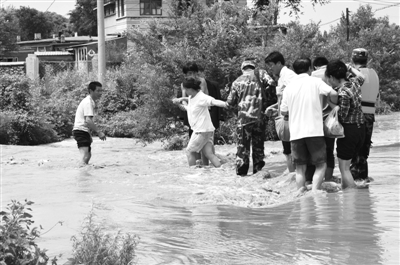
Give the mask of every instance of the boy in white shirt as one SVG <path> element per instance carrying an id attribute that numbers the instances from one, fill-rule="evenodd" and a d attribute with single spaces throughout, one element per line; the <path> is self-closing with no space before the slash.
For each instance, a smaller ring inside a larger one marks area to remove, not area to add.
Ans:
<path id="1" fill-rule="evenodd" d="M 194 166 L 196 163 L 197 153 L 202 152 L 204 156 L 208 158 L 215 167 L 220 167 L 221 164 L 218 158 L 213 152 L 214 132 L 215 128 L 212 123 L 209 111 L 209 107 L 214 106 L 227 108 L 227 103 L 223 101 L 214 99 L 214 98 L 205 94 L 201 90 L 201 81 L 195 78 L 188 78 L 182 83 L 182 87 L 188 97 L 177 98 L 173 99 L 174 104 L 179 104 L 183 101 L 188 101 L 188 104 L 184 106 L 187 111 L 189 124 L 193 131 L 189 142 L 186 151 L 189 166 Z"/>

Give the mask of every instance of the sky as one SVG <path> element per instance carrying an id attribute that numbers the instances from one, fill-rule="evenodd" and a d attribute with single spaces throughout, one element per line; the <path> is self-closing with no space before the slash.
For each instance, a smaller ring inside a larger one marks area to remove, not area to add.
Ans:
<path id="1" fill-rule="evenodd" d="M 329 31 L 331 27 L 337 24 L 342 12 L 345 12 L 346 8 L 349 8 L 350 12 L 356 12 L 356 11 L 360 5 L 369 3 L 376 12 L 376 17 L 388 16 L 390 23 L 400 24 L 400 0 L 333 0 L 328 4 L 322 6 L 320 5 L 313 6 L 309 0 L 304 0 L 302 3 L 303 8 L 301 8 L 302 14 L 300 14 L 298 18 L 301 24 L 308 24 L 310 21 L 321 22 L 321 31 Z M 55 12 L 61 15 L 68 17 L 67 13 L 75 7 L 75 0 L 25 0 L 21 1 L 17 0 L 0 0 L 4 3 L 4 7 L 13 6 L 17 8 L 21 6 L 28 6 L 43 11 L 48 11 Z M 281 12 L 278 23 L 286 23 L 296 19 Z M 247 0 L 249 4 L 253 0 Z M 381 10 L 376 9 L 386 8 Z M 397 4 L 396 6 L 389 6 Z"/>

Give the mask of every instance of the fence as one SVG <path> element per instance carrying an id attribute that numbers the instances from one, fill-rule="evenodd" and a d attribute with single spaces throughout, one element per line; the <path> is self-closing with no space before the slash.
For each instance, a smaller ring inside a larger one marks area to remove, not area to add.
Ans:
<path id="1" fill-rule="evenodd" d="M 63 71 L 78 69 L 87 72 L 89 72 L 93 70 L 93 63 L 90 61 L 44 61 L 40 60 L 39 63 L 39 77 L 42 78 L 46 75 L 53 75 Z"/>

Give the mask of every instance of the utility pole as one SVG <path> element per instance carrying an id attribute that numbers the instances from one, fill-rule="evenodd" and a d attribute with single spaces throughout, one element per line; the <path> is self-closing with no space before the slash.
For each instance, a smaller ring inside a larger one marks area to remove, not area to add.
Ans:
<path id="1" fill-rule="evenodd" d="M 350 9 L 346 8 L 346 18 L 347 32 L 347 41 L 349 41 L 349 10 Z"/>
<path id="2" fill-rule="evenodd" d="M 104 86 L 104 80 L 106 72 L 105 50 L 105 38 L 104 17 L 104 0 L 97 0 L 97 13 L 98 35 L 98 79 L 100 83 Z"/>

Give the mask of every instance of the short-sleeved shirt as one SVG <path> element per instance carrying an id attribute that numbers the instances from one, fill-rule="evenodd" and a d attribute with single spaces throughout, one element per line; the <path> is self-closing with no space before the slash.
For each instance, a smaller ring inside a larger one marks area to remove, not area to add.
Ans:
<path id="1" fill-rule="evenodd" d="M 290 141 L 311 137 L 317 137 L 324 136 L 323 127 L 323 122 L 321 102 L 321 95 L 328 96 L 333 89 L 320 79 L 321 78 L 312 77 L 305 73 L 306 74 L 301 74 L 292 79 L 292 80 L 284 90 L 281 107 L 281 111 L 285 112 L 289 112 Z"/>
<path id="2" fill-rule="evenodd" d="M 201 90 L 193 97 L 189 97 L 187 109 L 189 125 L 194 132 L 208 132 L 216 130 L 212 123 L 208 107 L 212 106 L 212 102 L 214 98 L 205 94 Z"/>
<path id="3" fill-rule="evenodd" d="M 283 66 L 283 67 L 280 72 L 278 82 L 278 84 L 276 88 L 276 94 L 281 97 L 286 86 L 290 83 L 293 78 L 297 76 L 297 74 L 286 66 Z"/>
<path id="4" fill-rule="evenodd" d="M 227 101 L 230 106 L 238 106 L 238 125 L 239 127 L 247 125 L 261 120 L 263 112 L 265 109 L 267 104 L 267 100 L 266 96 L 267 94 L 265 84 L 273 83 L 273 79 L 268 75 L 266 71 L 259 71 L 260 76 L 259 78 L 255 75 L 254 70 L 245 70 L 243 74 L 234 81 L 229 95 Z"/>
<path id="5" fill-rule="evenodd" d="M 89 94 L 88 96 L 83 99 L 80 103 L 77 109 L 75 116 L 75 120 L 73 130 L 79 130 L 84 131 L 90 133 L 90 130 L 86 122 L 85 117 L 90 116 L 94 117 L 95 111 L 95 103 Z"/>
<path id="6" fill-rule="evenodd" d="M 327 82 L 325 74 L 326 70 L 326 66 L 321 66 L 320 68 L 316 70 L 311 73 L 311 76 L 319 78 L 325 82 L 326 84 Z M 321 98 L 321 102 L 324 116 L 328 115 L 332 109 L 330 107 L 328 103 L 328 99 L 327 97 L 322 95 Z"/>
<path id="7" fill-rule="evenodd" d="M 364 123 L 364 115 L 362 111 L 362 107 L 361 102 L 362 102 L 361 91 L 361 87 L 365 81 L 361 76 L 351 78 L 338 88 L 338 104 L 340 108 L 338 112 L 339 120 L 340 123 L 352 124 L 356 124 L 359 126 Z"/>

